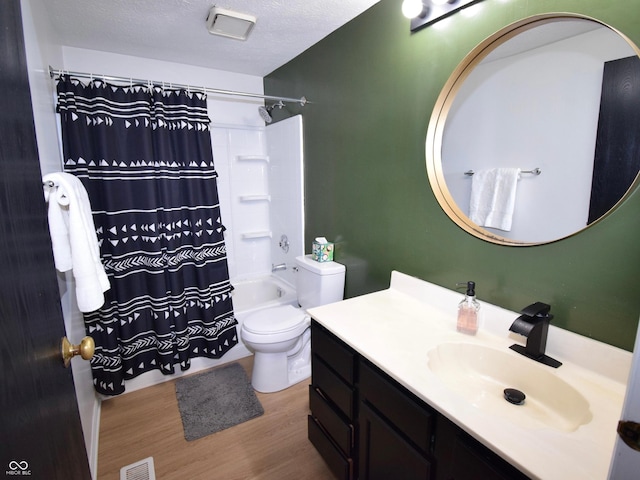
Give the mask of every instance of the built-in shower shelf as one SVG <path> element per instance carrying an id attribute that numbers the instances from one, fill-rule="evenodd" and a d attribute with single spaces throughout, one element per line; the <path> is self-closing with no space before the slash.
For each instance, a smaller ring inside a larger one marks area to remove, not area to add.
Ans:
<path id="1" fill-rule="evenodd" d="M 242 239 L 248 239 L 267 238 L 271 238 L 272 236 L 272 232 L 270 231 L 258 231 L 254 232 L 246 232 L 241 234 Z"/>
<path id="2" fill-rule="evenodd" d="M 235 158 L 239 161 L 258 161 L 269 162 L 269 156 L 263 155 L 239 155 Z"/>
<path id="3" fill-rule="evenodd" d="M 241 202 L 248 202 L 263 201 L 267 201 L 267 202 L 271 200 L 271 196 L 269 195 L 241 195 L 239 198 Z"/>

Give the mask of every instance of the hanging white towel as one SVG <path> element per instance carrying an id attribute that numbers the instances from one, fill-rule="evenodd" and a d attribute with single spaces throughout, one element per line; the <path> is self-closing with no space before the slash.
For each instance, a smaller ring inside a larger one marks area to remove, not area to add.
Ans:
<path id="1" fill-rule="evenodd" d="M 505 231 L 511 230 L 513 216 L 515 205 L 517 183 L 520 172 L 520 168 L 498 168 L 494 169 L 483 170 L 473 173 L 470 206 L 470 219 L 478 225 L 495 228 Z"/>
<path id="2" fill-rule="evenodd" d="M 59 172 L 45 175 L 42 182 L 53 182 L 54 187 L 44 186 L 45 198 L 48 202 L 48 218 L 56 269 L 62 272 L 72 270 L 76 283 L 76 294 L 78 307 L 81 312 L 95 311 L 104 304 L 104 292 L 110 288 L 110 284 L 100 259 L 99 248 L 88 195 L 79 179 L 70 174 Z"/>

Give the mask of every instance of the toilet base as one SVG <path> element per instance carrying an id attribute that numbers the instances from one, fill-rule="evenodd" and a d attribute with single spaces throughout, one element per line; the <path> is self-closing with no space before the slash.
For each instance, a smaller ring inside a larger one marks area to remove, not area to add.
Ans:
<path id="1" fill-rule="evenodd" d="M 259 392 L 264 393 L 271 393 L 283 390 L 306 379 L 310 378 L 311 374 L 311 366 L 309 361 L 306 365 L 294 362 L 289 363 L 286 353 L 276 354 L 255 352 L 254 359 L 254 363 L 251 382 L 254 389 Z"/>
<path id="2" fill-rule="evenodd" d="M 310 331 L 308 328 L 301 340 L 302 348 L 293 348 L 293 354 L 286 352 L 271 353 L 255 351 L 251 385 L 255 390 L 262 393 L 271 393 L 283 390 L 291 386 L 311 377 L 311 354 Z"/>

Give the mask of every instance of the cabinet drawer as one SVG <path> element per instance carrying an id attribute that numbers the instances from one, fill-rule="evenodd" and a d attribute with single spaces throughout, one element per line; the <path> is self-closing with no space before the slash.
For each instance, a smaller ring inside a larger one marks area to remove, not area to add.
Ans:
<path id="1" fill-rule="evenodd" d="M 356 359 L 355 352 L 314 320 L 312 323 L 312 333 L 311 337 L 312 351 L 319 356 L 344 380 L 352 386 L 355 380 L 355 363 Z"/>
<path id="2" fill-rule="evenodd" d="M 365 361 L 361 361 L 360 368 L 360 395 L 361 401 L 365 402 L 371 406 L 390 422 L 424 453 L 429 454 L 432 448 L 432 438 L 435 413 L 418 400 L 410 397 L 410 393 L 400 385 Z"/>
<path id="3" fill-rule="evenodd" d="M 311 415 L 308 415 L 308 438 L 318 451 L 337 478 L 341 480 L 351 480 L 353 477 L 353 463 L 351 459 L 345 458 L 340 451 L 327 436 Z"/>
<path id="4" fill-rule="evenodd" d="M 348 457 L 352 456 L 352 451 L 354 444 L 354 430 L 353 425 L 344 421 L 343 419 L 311 385 L 309 388 L 309 401 L 310 409 L 314 418 L 318 421 L 329 435 Z"/>
<path id="5" fill-rule="evenodd" d="M 313 354 L 312 359 L 312 385 L 320 390 L 323 396 L 329 400 L 345 415 L 351 420 L 354 418 L 355 410 L 354 391 L 352 387 L 336 374 L 317 356 Z"/>

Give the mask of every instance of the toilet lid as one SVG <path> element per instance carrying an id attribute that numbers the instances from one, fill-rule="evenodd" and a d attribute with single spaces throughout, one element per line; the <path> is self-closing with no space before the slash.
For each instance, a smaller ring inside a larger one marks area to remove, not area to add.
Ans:
<path id="1" fill-rule="evenodd" d="M 302 310 L 291 305 L 286 305 L 266 309 L 255 312 L 247 316 L 243 323 L 243 327 L 248 331 L 259 334 L 276 333 L 284 332 L 298 328 L 306 317 Z"/>

